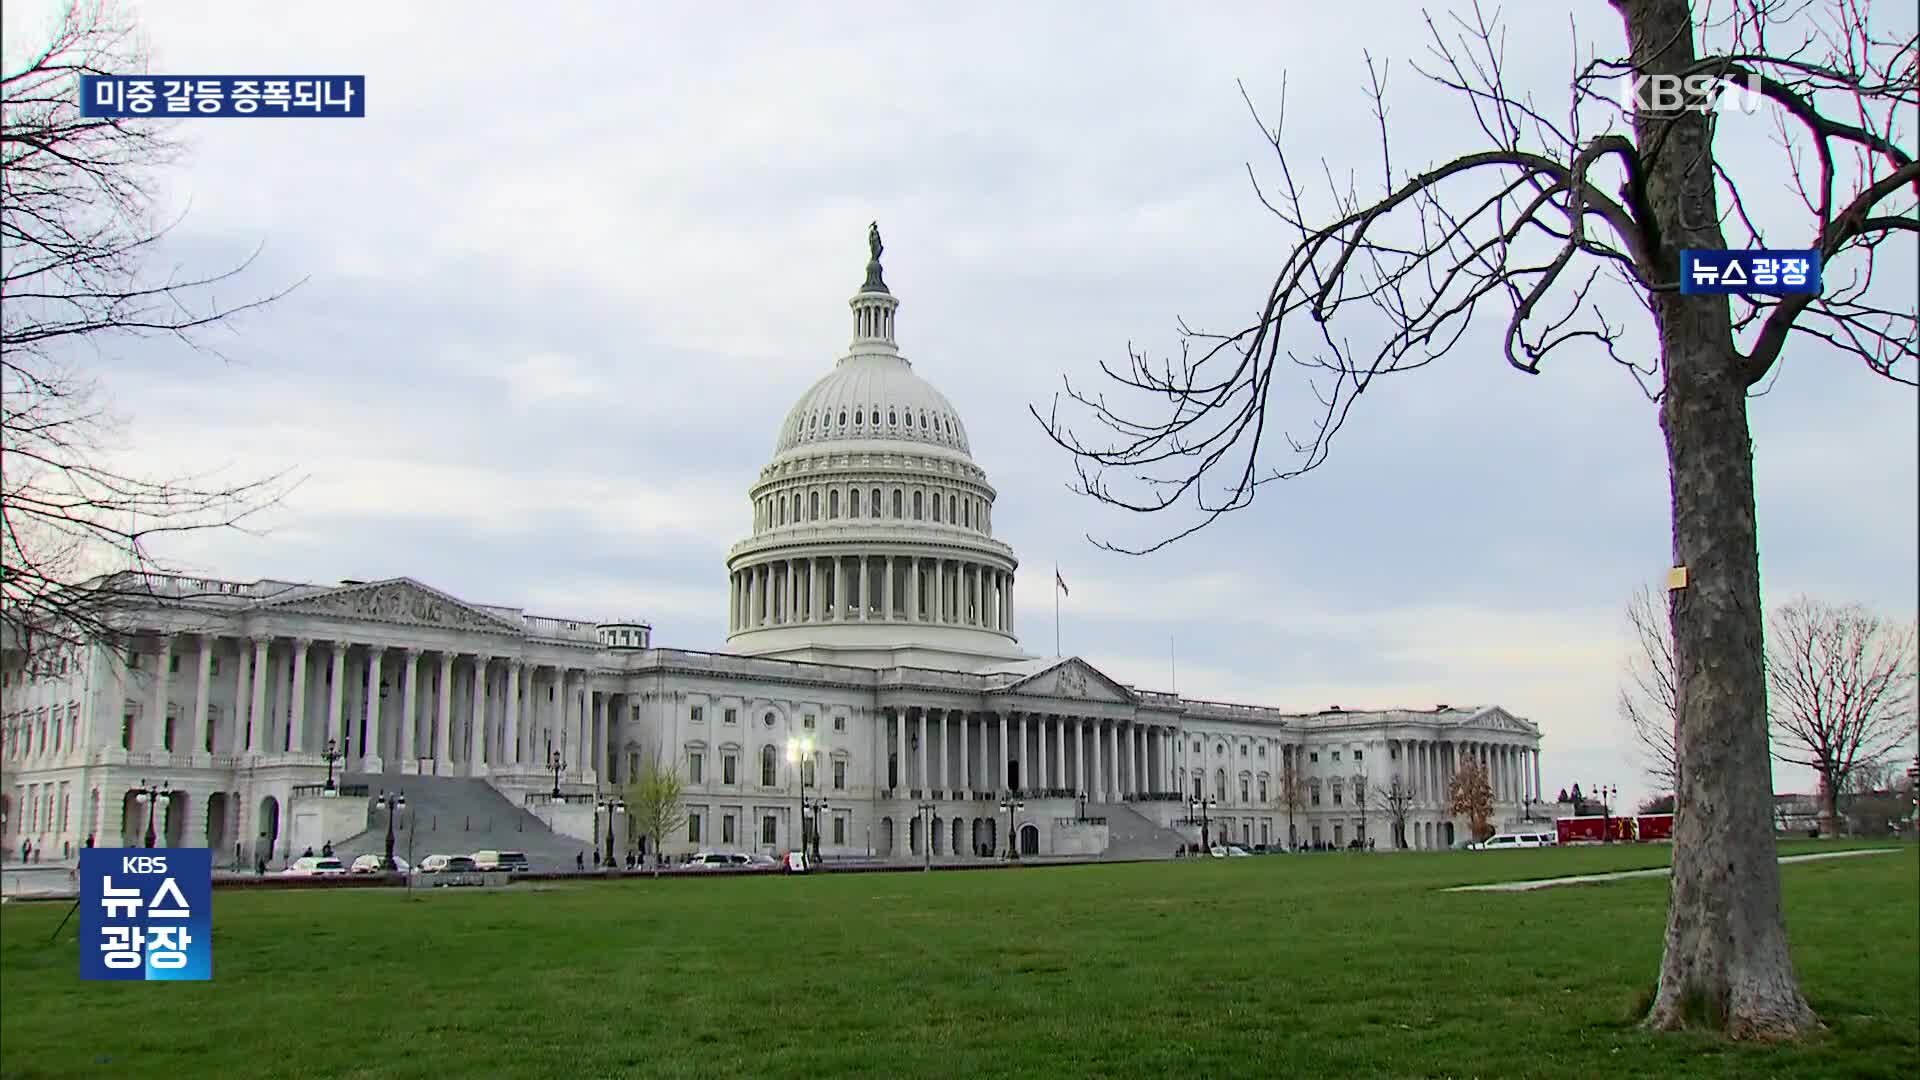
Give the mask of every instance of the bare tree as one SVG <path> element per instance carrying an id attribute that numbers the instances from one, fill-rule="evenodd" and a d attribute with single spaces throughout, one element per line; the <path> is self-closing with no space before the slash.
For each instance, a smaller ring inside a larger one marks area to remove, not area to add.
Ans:
<path id="1" fill-rule="evenodd" d="M 1819 1026 L 1792 972 L 1773 842 L 1749 394 L 1763 391 L 1789 339 L 1804 353 L 1833 347 L 1890 380 L 1913 386 L 1920 318 L 1908 281 L 1874 289 L 1875 254 L 1896 233 L 1920 233 L 1912 199 L 1920 174 L 1898 122 L 1920 102 L 1914 35 L 1888 35 L 1870 18 L 1871 0 L 1610 0 L 1625 25 L 1624 57 L 1576 60 L 1566 109 L 1553 108 L 1505 84 L 1503 32 L 1478 7 L 1444 31 L 1430 19 L 1432 62 L 1420 73 L 1464 103 L 1483 143 L 1429 169 L 1395 169 L 1386 119 L 1385 66 L 1367 58 L 1378 133 L 1378 189 L 1362 196 L 1348 168 L 1324 164 L 1330 209 L 1310 209 L 1303 186 L 1314 176 L 1256 114 L 1276 157 L 1273 186 L 1259 195 L 1291 236 L 1259 315 L 1246 327 L 1215 334 L 1184 329 L 1180 357 L 1159 362 L 1134 349 L 1125 368 L 1102 365 L 1122 393 L 1067 388 L 1040 422 L 1076 462 L 1081 493 L 1142 514 L 1190 505 L 1199 520 L 1144 546 L 1104 545 L 1137 554 L 1158 549 L 1251 502 L 1258 488 L 1320 467 L 1359 397 L 1380 377 L 1425 367 L 1454 350 L 1477 320 L 1492 319 L 1501 355 L 1519 372 L 1539 374 L 1548 356 L 1584 349 L 1622 365 L 1657 405 L 1669 463 L 1674 562 L 1688 576 L 1668 597 L 1675 641 L 1677 818 L 1662 975 L 1645 1023 L 1658 1030 L 1705 1024 L 1738 1039 L 1794 1038 Z M 1787 160 L 1746 183 L 1796 182 L 1807 216 L 1793 228 L 1765 230 L 1746 209 L 1738 177 L 1715 155 L 1717 76 L 1757 86 Z M 1826 290 L 1819 296 L 1691 295 L 1680 289 L 1682 251 L 1727 249 L 1731 246 L 1817 249 L 1824 262 Z M 1286 366 L 1302 369 L 1313 389 L 1311 434 L 1284 439 L 1295 461 L 1265 465 L 1260 455 Z M 1688 88 L 1656 107 L 1637 103 L 1624 130 L 1618 124 L 1622 79 Z M 1062 405 L 1096 430 L 1084 440 L 1061 415 Z M 1138 416 L 1125 403 L 1133 394 L 1150 403 Z"/>
<path id="2" fill-rule="evenodd" d="M 1801 597 L 1775 611 L 1769 636 L 1767 673 L 1771 691 L 1770 716 L 1774 754 L 1783 761 L 1810 768 L 1818 775 L 1823 825 L 1830 834 L 1839 830 L 1839 798 L 1858 769 L 1883 763 L 1912 737 L 1916 674 L 1914 627 L 1889 622 L 1857 605 L 1837 606 Z"/>
<path id="3" fill-rule="evenodd" d="M 639 770 L 623 792 L 632 829 L 652 839 L 656 858 L 664 854 L 665 839 L 687 823 L 687 812 L 684 804 L 685 782 L 678 768 L 669 761 L 661 748 L 657 744 L 643 753 L 639 762 Z"/>
<path id="4" fill-rule="evenodd" d="M 1392 823 L 1393 838 L 1397 848 L 1408 849 L 1413 846 L 1408 842 L 1406 824 L 1415 800 L 1415 791 L 1405 778 L 1395 774 L 1384 792 L 1384 807 Z"/>
<path id="5" fill-rule="evenodd" d="M 1297 846 L 1295 823 L 1296 815 L 1304 809 L 1306 801 L 1305 785 L 1297 766 L 1292 760 L 1288 760 L 1282 766 L 1276 791 L 1278 805 L 1287 815 L 1287 844 L 1290 849 Z"/>
<path id="6" fill-rule="evenodd" d="M 1493 793 L 1486 767 L 1473 755 L 1462 755 L 1449 785 L 1449 807 L 1451 814 L 1468 818 L 1471 836 L 1476 841 L 1483 840 L 1492 835 Z"/>
<path id="7" fill-rule="evenodd" d="M 158 219 L 155 174 L 184 150 L 166 126 L 155 121 L 87 118 L 79 115 L 79 76 L 144 72 L 146 55 L 130 20 L 106 3 L 70 3 L 60 14 L 46 47 L 0 78 L 0 291 L 6 296 L 0 327 L 0 429 L 8 464 L 0 478 L 0 613 L 14 649 L 32 653 L 116 636 L 112 612 L 124 602 L 149 595 L 144 575 L 109 572 L 163 569 L 148 555 L 147 542 L 159 534 L 238 526 L 276 500 L 289 487 L 286 475 L 234 481 L 212 474 L 156 477 L 133 475 L 109 463 L 116 421 L 79 359 L 118 338 L 169 337 L 212 352 L 207 333 L 283 294 L 237 301 L 220 295 L 254 260 L 212 275 L 153 274 L 149 269 L 173 223 Z"/>
<path id="8" fill-rule="evenodd" d="M 1677 691 L 1672 643 L 1666 604 L 1656 602 L 1651 590 L 1643 586 L 1628 603 L 1627 616 L 1633 637 L 1623 668 L 1623 677 L 1618 692 L 1618 711 L 1630 726 L 1641 752 L 1643 771 L 1661 792 L 1673 792 L 1679 787 L 1674 745 Z"/>

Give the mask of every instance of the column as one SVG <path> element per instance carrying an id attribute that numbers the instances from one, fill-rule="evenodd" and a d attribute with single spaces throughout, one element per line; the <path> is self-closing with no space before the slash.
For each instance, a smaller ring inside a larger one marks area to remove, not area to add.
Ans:
<path id="1" fill-rule="evenodd" d="M 1052 787 L 1065 790 L 1070 787 L 1066 770 L 1066 741 L 1070 724 L 1068 719 L 1057 715 L 1049 715 L 1048 722 L 1052 732 L 1051 744 L 1053 752 L 1052 767 Z"/>
<path id="2" fill-rule="evenodd" d="M 199 638 L 198 663 L 194 714 L 191 745 L 187 749 L 196 755 L 207 751 L 210 696 L 210 681 L 215 640 L 212 635 L 202 634 Z"/>
<path id="3" fill-rule="evenodd" d="M 328 709 L 325 726 L 326 742 L 336 743 L 335 749 L 345 752 L 343 727 L 344 705 L 345 665 L 348 643 L 332 641 L 328 643 L 331 653 L 331 679 L 328 696 Z"/>
<path id="4" fill-rule="evenodd" d="M 1111 779 L 1109 790 L 1112 802 L 1124 802 L 1125 792 L 1120 769 L 1120 751 L 1121 733 L 1119 725 L 1116 720 L 1111 726 L 1108 744 L 1108 756 L 1107 765 L 1110 770 Z"/>
<path id="5" fill-rule="evenodd" d="M 1001 791 L 1009 790 L 1010 764 L 1009 733 L 1009 715 L 1001 712 L 998 716 L 1000 754 L 1000 768 L 998 780 L 995 789 Z"/>
<path id="6" fill-rule="evenodd" d="M 1035 714 L 1034 735 L 1035 752 L 1032 771 L 1031 787 L 1036 790 L 1046 790 L 1052 786 L 1049 772 L 1048 731 L 1046 716 Z M 965 566 L 961 564 L 957 572 L 964 576 Z M 962 599 L 960 603 L 964 609 L 966 600 Z M 1025 746 L 1024 741 L 1022 747 L 1024 752 Z"/>
<path id="7" fill-rule="evenodd" d="M 1084 769 L 1084 743 L 1086 735 L 1086 721 L 1075 718 L 1068 718 L 1073 732 L 1073 745 L 1072 762 L 1074 781 L 1074 786 L 1079 793 L 1086 794 L 1090 791 Z"/>
<path id="8" fill-rule="evenodd" d="M 1017 711 L 1014 715 L 1015 734 L 1014 755 L 1021 772 L 1020 779 L 1023 791 L 1032 791 L 1034 787 L 1030 760 L 1028 755 L 1026 713 Z"/>
<path id="9" fill-rule="evenodd" d="M 466 757 L 467 773 L 471 776 L 484 776 L 487 761 L 486 748 L 486 729 L 485 684 L 489 657 L 475 653 L 471 676 L 472 698 Z"/>
<path id="10" fill-rule="evenodd" d="M 237 753 L 254 751 L 250 713 L 248 707 L 251 697 L 251 654 L 246 645 L 246 639 L 239 638 L 234 641 L 236 646 L 235 669 L 235 697 L 231 747 Z"/>
<path id="11" fill-rule="evenodd" d="M 908 746 L 904 710 L 897 708 L 888 708 L 888 727 L 892 735 L 894 773 L 890 787 L 895 793 L 896 798 L 900 797 L 899 792 L 910 787 Z"/>
<path id="12" fill-rule="evenodd" d="M 306 753 L 308 746 L 305 722 L 307 655 L 312 642 L 309 638 L 294 638 L 292 642 L 292 662 L 293 666 L 292 683 L 292 704 L 290 725 L 289 751 L 296 753 Z"/>
<path id="13" fill-rule="evenodd" d="M 402 674 L 402 726 L 398 747 L 402 772 L 417 771 L 418 760 L 417 749 L 417 698 L 419 650 L 408 647 L 401 650 L 403 663 Z"/>
<path id="14" fill-rule="evenodd" d="M 1541 751 L 1535 748 L 1532 752 L 1532 767 L 1536 797 L 1544 800 L 1543 795 L 1539 794 L 1543 791 L 1540 770 L 1541 762 Z"/>
<path id="15" fill-rule="evenodd" d="M 948 722 L 953 710 L 941 708 L 939 718 L 939 729 L 940 787 L 950 793 L 956 784 L 952 767 L 950 727 Z"/>
<path id="16" fill-rule="evenodd" d="M 1013 597 L 1014 591 L 1015 575 L 1008 573 L 1005 584 L 1006 604 L 1005 629 L 1009 635 L 1015 635 L 1015 617 Z"/>
<path id="17" fill-rule="evenodd" d="M 728 629 L 729 635 L 738 629 L 739 600 L 738 579 L 737 573 L 729 574 L 729 606 Z"/>
<path id="18" fill-rule="evenodd" d="M 906 582 L 905 586 L 906 618 L 909 623 L 920 622 L 920 561 L 918 557 L 909 557 L 906 563 Z"/>
<path id="19" fill-rule="evenodd" d="M 963 712 L 959 723 L 960 739 L 960 786 L 964 792 L 969 793 L 973 790 L 971 768 L 971 732 L 970 713 Z"/>
<path id="20" fill-rule="evenodd" d="M 933 622 L 937 624 L 944 622 L 946 614 L 945 597 L 944 561 L 936 558 L 932 562 L 931 588 L 932 594 Z"/>
<path id="21" fill-rule="evenodd" d="M 268 681 L 270 677 L 268 662 L 270 638 L 252 638 L 253 649 L 252 653 L 249 716 L 257 731 L 253 736 L 253 745 L 260 748 L 271 747 L 271 721 L 268 715 L 266 703 Z"/>
<path id="22" fill-rule="evenodd" d="M 976 562 L 973 566 L 972 581 L 972 593 L 974 600 L 973 624 L 980 627 L 990 627 L 986 599 L 985 576 L 986 567 Z"/>
<path id="23" fill-rule="evenodd" d="M 884 576 L 882 602 L 882 617 L 887 621 L 892 621 L 894 617 L 895 564 L 896 559 L 890 555 L 884 557 Z"/>
<path id="24" fill-rule="evenodd" d="M 383 659 L 384 650 L 379 645 L 369 646 L 368 675 L 368 698 L 365 737 L 368 753 L 362 764 L 362 770 L 371 773 L 380 773 L 384 771 L 382 752 L 381 698 Z"/>
<path id="25" fill-rule="evenodd" d="M 155 673 L 151 688 L 151 696 L 146 712 L 151 719 L 149 723 L 141 725 L 141 738 L 135 741 L 135 749 L 154 751 L 165 749 L 165 729 L 170 682 L 172 635 L 159 634 L 156 647 Z"/>
<path id="26" fill-rule="evenodd" d="M 931 777 L 929 770 L 929 739 L 927 711 L 924 707 L 918 709 L 918 755 L 917 785 L 923 792 L 932 786 Z"/>
<path id="27" fill-rule="evenodd" d="M 431 754 L 434 760 L 434 776 L 452 776 L 451 729 L 453 653 L 441 651 L 441 668 L 438 683 L 438 707 L 436 721 L 436 731 Z"/>
<path id="28" fill-rule="evenodd" d="M 508 675 L 504 723 L 505 733 L 500 764 L 515 768 L 523 764 L 520 724 L 521 703 L 520 677 L 523 664 L 517 660 L 508 660 Z"/>

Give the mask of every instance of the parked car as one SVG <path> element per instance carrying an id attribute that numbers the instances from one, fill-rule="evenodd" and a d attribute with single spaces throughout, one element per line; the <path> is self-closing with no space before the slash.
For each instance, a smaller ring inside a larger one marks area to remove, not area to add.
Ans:
<path id="1" fill-rule="evenodd" d="M 380 855 L 365 854 L 356 858 L 349 869 L 352 874 L 372 874 L 388 872 L 384 865 L 384 857 Z M 406 873 L 411 869 L 405 859 L 395 855 L 393 872 Z"/>
<path id="2" fill-rule="evenodd" d="M 1229 845 L 1227 848 L 1227 857 L 1251 857 L 1251 853 L 1244 848 L 1236 845 Z"/>
<path id="3" fill-rule="evenodd" d="M 704 851 L 694 854 L 687 864 L 690 869 L 710 870 L 717 869 L 737 869 L 751 866 L 751 857 L 742 853 Z"/>
<path id="4" fill-rule="evenodd" d="M 500 851 L 496 863 L 496 869 L 503 871 L 517 873 L 526 873 L 531 872 L 530 862 L 524 852 L 512 851 Z"/>
<path id="5" fill-rule="evenodd" d="M 306 856 L 298 859 L 283 871 L 286 876 L 309 877 L 345 876 L 348 872 L 347 868 L 338 858 Z"/>
<path id="6" fill-rule="evenodd" d="M 804 852 L 796 851 L 788 851 L 779 864 L 786 873 L 808 873 L 813 868 L 808 856 Z"/>
<path id="7" fill-rule="evenodd" d="M 465 855 L 456 855 L 448 857 L 441 872 L 448 873 L 475 873 L 480 869 L 472 857 Z"/>

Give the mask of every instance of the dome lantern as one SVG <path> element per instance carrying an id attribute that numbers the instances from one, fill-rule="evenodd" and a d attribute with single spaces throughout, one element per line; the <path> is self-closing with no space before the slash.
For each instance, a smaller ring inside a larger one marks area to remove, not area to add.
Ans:
<path id="1" fill-rule="evenodd" d="M 849 303 L 854 315 L 853 351 L 897 352 L 894 321 L 899 302 L 889 291 L 884 281 L 880 257 L 884 248 L 876 222 L 870 224 L 868 238 L 870 258 L 866 268 L 866 278 L 860 290 Z"/>

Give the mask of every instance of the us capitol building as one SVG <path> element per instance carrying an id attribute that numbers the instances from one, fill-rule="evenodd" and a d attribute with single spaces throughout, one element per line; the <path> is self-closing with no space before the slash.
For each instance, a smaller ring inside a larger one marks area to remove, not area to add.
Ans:
<path id="1" fill-rule="evenodd" d="M 1520 820 L 1540 798 L 1539 728 L 1495 706 L 1305 712 L 1199 700 L 1124 685 L 1078 657 L 1034 657 L 1019 649 L 1015 551 L 993 534 L 996 492 L 973 455 L 962 417 L 896 346 L 898 301 L 883 280 L 877 229 L 864 285 L 852 299 L 853 342 L 780 422 L 773 455 L 749 489 L 752 532 L 726 552 L 729 633 L 723 653 L 658 648 L 644 621 L 599 623 L 543 616 L 451 596 L 413 578 L 331 584 L 144 576 L 137 583 L 153 599 L 125 612 L 133 646 L 9 663 L 4 684 L 5 852 L 12 861 L 28 843 L 48 861 L 72 857 L 83 844 L 139 846 L 151 814 L 162 846 L 207 846 L 248 866 L 375 827 L 365 791 L 403 790 L 418 804 L 462 784 L 536 815 L 572 848 L 598 836 L 593 799 L 633 780 L 647 759 L 673 763 L 685 783 L 685 819 L 665 850 L 781 851 L 798 845 L 802 818 L 817 820 L 822 855 L 913 860 L 1000 857 L 1012 838 L 1023 855 L 1170 855 L 1181 840 L 1296 845 L 1372 839 L 1377 847 L 1443 848 L 1468 837 L 1445 803 L 1456 762 L 1476 757 L 1490 769 L 1498 823 Z M 1397 776 L 1413 798 L 1394 829 L 1386 793 Z"/>

